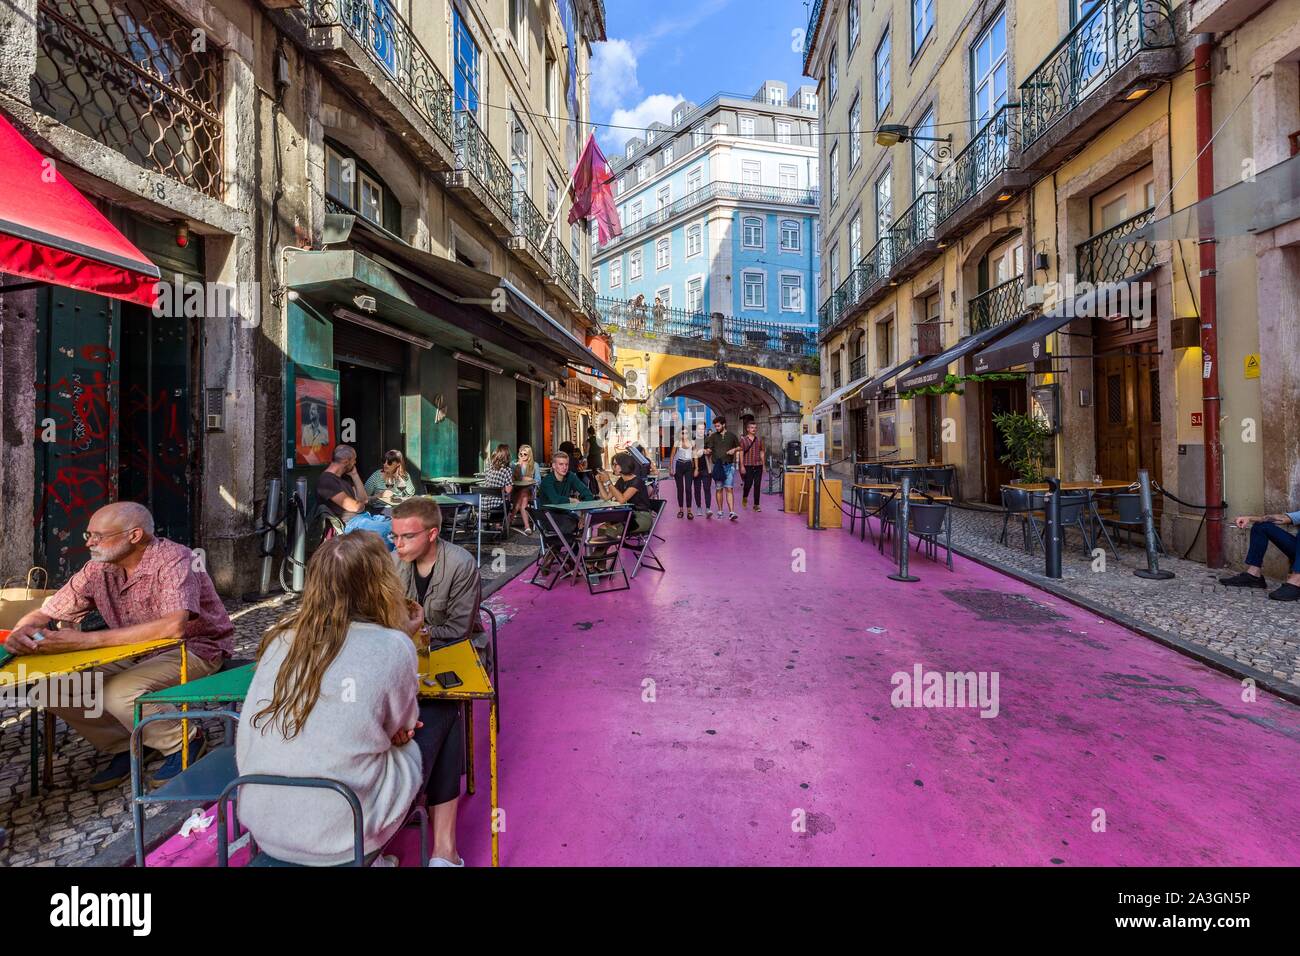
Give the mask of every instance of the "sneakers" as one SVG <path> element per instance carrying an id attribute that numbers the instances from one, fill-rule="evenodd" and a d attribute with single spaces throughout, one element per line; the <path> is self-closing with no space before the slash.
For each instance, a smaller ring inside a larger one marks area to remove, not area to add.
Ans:
<path id="1" fill-rule="evenodd" d="M 148 783 L 151 787 L 158 787 L 170 780 L 181 772 L 182 750 L 178 751 L 166 757 L 162 765 L 149 776 Z M 189 756 L 189 766 L 193 766 L 207 751 L 207 743 L 205 734 L 200 733 L 188 742 Z"/>
<path id="2" fill-rule="evenodd" d="M 711 520 L 713 517 L 713 513 L 710 509 L 706 513 L 706 520 Z"/>
<path id="3" fill-rule="evenodd" d="M 458 858 L 458 862 L 453 862 L 437 856 L 430 858 L 427 864 L 428 867 L 464 868 L 465 864 L 463 858 Z"/>
<path id="4" fill-rule="evenodd" d="M 733 522 L 738 520 L 739 515 L 735 512 L 731 512 L 729 518 Z"/>
<path id="5" fill-rule="evenodd" d="M 1300 600 L 1300 586 L 1289 583 L 1284 583 L 1268 595 L 1270 599 L 1280 601 L 1295 601 Z"/>
<path id="6" fill-rule="evenodd" d="M 1232 587 L 1246 587 L 1263 589 L 1267 587 L 1267 583 L 1263 576 L 1252 575 L 1246 572 L 1242 572 L 1232 576 L 1219 579 L 1219 583 L 1225 586 Z"/>
<path id="7" fill-rule="evenodd" d="M 97 792 L 114 788 L 129 779 L 131 762 L 129 750 L 113 755 L 108 764 L 89 780 L 87 787 L 90 791 Z"/>

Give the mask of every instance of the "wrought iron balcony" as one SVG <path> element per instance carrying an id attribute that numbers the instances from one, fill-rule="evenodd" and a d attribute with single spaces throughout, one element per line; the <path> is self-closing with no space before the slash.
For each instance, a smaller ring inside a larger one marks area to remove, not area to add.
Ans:
<path id="1" fill-rule="evenodd" d="M 471 112 L 458 110 L 454 115 L 456 171 L 467 173 L 471 181 L 468 187 L 480 200 L 490 204 L 496 217 L 509 233 L 513 233 L 514 180 L 509 166 L 489 140 Z"/>
<path id="2" fill-rule="evenodd" d="M 580 289 L 581 273 L 578 264 L 559 238 L 554 230 L 548 242 L 550 249 L 550 261 L 553 267 L 556 285 L 568 293 L 575 305 L 581 306 L 581 293 Z"/>
<path id="3" fill-rule="evenodd" d="M 804 54 L 804 70 L 805 74 L 813 53 L 816 34 L 823 5 L 823 0 L 814 0 L 810 12 L 804 36 L 805 49 Z"/>
<path id="4" fill-rule="evenodd" d="M 1119 282 L 1144 274 L 1155 265 L 1155 244 L 1148 241 L 1125 242 L 1124 238 L 1152 221 L 1154 209 L 1149 209 L 1080 243 L 1076 251 L 1077 277 L 1079 282 Z"/>
<path id="5" fill-rule="evenodd" d="M 896 265 L 926 242 L 934 239 L 936 192 L 926 191 L 917 197 L 913 202 L 894 223 L 891 229 L 894 239 L 894 253 L 893 264 Z"/>
<path id="6" fill-rule="evenodd" d="M 217 199 L 222 197 L 222 51 L 215 46 L 196 51 L 192 36 L 196 27 L 156 0 L 86 3 L 73 0 L 40 0 L 37 9 L 37 58 L 32 83 L 32 106 L 68 126 L 117 151 L 139 165 Z"/>
<path id="7" fill-rule="evenodd" d="M 431 127 L 446 146 L 455 148 L 452 112 L 452 88 L 406 22 L 392 5 L 371 0 L 302 0 L 302 7 L 289 13 L 310 28 L 341 27 L 393 83 L 416 114 Z"/>
<path id="8" fill-rule="evenodd" d="M 816 342 L 812 330 L 805 326 L 788 325 L 728 315 L 722 317 L 722 330 L 724 341 L 730 346 L 754 348 L 809 357 L 816 354 Z"/>
<path id="9" fill-rule="evenodd" d="M 998 110 L 945 169 L 939 175 L 937 182 L 936 218 L 939 223 L 943 222 L 1011 166 L 1018 151 L 1020 130 L 1018 104 L 1006 104 Z"/>
<path id="10" fill-rule="evenodd" d="M 726 315 L 720 315 L 720 322 L 715 327 L 715 317 L 703 312 L 603 297 L 597 297 L 597 305 L 604 327 L 643 336 L 671 336 L 708 341 L 720 334 L 726 344 L 740 348 L 754 348 L 811 358 L 817 354 L 815 336 L 810 328 Z"/>
<path id="11" fill-rule="evenodd" d="M 526 191 L 516 189 L 512 192 L 511 213 L 515 236 L 521 238 L 526 246 L 526 250 L 538 265 L 549 264 L 548 258 L 543 252 L 542 243 L 547 231 L 548 222 Z"/>
<path id="12" fill-rule="evenodd" d="M 842 374 L 841 370 L 837 368 L 832 373 L 832 389 L 838 389 L 843 385 Z"/>
<path id="13" fill-rule="evenodd" d="M 818 311 L 818 333 L 823 334 L 848 316 L 862 303 L 870 298 L 888 278 L 893 265 L 896 260 L 895 249 L 897 244 L 894 236 L 890 235 L 881 238 L 850 272 L 848 276 L 826 300 Z"/>
<path id="14" fill-rule="evenodd" d="M 865 354 L 858 356 L 851 361 L 850 366 L 849 377 L 850 381 L 855 381 L 863 377 L 867 374 L 867 357 Z"/>
<path id="15" fill-rule="evenodd" d="M 1009 280 L 1005 281 L 970 299 L 968 305 L 970 333 L 974 334 L 1011 320 L 1025 311 L 1025 296 L 1024 275 L 1019 275 Z"/>
<path id="16" fill-rule="evenodd" d="M 1063 117 L 1082 102 L 1108 78 L 1143 51 L 1171 48 L 1176 44 L 1170 0 L 1103 0 L 1083 17 L 1020 87 L 1021 146 L 1026 150 Z"/>
<path id="17" fill-rule="evenodd" d="M 595 289 L 590 280 L 584 274 L 580 280 L 581 305 L 584 313 L 593 324 L 599 328 L 602 324 L 602 316 L 597 306 Z"/>
<path id="18" fill-rule="evenodd" d="M 712 182 L 651 213 L 624 224 L 621 236 L 612 240 L 601 249 L 601 255 L 618 244 L 667 222 L 676 216 L 713 200 L 735 200 L 743 202 L 778 204 L 817 208 L 820 202 L 820 192 L 815 189 L 802 189 L 764 186 L 732 182 Z"/>

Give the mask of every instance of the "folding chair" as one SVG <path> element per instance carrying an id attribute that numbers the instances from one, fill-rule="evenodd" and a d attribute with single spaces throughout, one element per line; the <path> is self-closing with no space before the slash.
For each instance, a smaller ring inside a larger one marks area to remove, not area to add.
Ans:
<path id="1" fill-rule="evenodd" d="M 652 542 L 655 536 L 655 530 L 663 513 L 666 503 L 665 499 L 654 499 L 651 511 L 653 518 L 650 528 L 644 533 L 633 533 L 625 540 L 624 547 L 636 554 L 637 559 L 630 576 L 633 580 L 643 564 L 662 573 L 666 569 L 652 547 Z"/>
<path id="2" fill-rule="evenodd" d="M 579 545 L 580 564 L 590 593 L 595 594 L 630 589 L 628 577 L 621 563 L 621 552 L 626 542 L 634 511 L 627 507 L 593 509 L 588 512 L 588 524 Z M 617 539 L 600 538 L 600 530 L 603 525 L 620 526 Z M 621 578 L 622 586 L 596 588 L 597 581 Z"/>
<path id="3" fill-rule="evenodd" d="M 533 520 L 540 533 L 539 552 L 533 577 L 529 582 L 550 591 L 559 579 L 574 573 L 579 565 L 579 555 L 574 545 L 556 524 L 553 512 L 545 508 L 538 508 L 530 504 Z"/>

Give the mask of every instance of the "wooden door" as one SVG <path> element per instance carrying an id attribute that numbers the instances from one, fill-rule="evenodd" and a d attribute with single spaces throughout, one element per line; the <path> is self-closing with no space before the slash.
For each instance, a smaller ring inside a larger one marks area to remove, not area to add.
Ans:
<path id="1" fill-rule="evenodd" d="M 1127 354 L 1108 355 L 1095 361 L 1096 431 L 1097 472 L 1104 478 L 1135 480 L 1139 469 L 1147 469 L 1153 478 L 1159 479 L 1161 464 L 1161 440 L 1159 358 L 1154 340 L 1132 343 Z"/>
<path id="2" fill-rule="evenodd" d="M 1024 382 L 985 382 L 980 385 L 984 413 L 982 417 L 984 430 L 982 446 L 984 450 L 983 471 L 985 501 L 996 504 L 1001 502 L 1001 486 L 1017 476 L 1012 469 L 999 459 L 1007 453 L 1006 443 L 993 421 L 993 416 L 1005 412 L 1025 413 L 1027 409 L 1027 400 Z"/>

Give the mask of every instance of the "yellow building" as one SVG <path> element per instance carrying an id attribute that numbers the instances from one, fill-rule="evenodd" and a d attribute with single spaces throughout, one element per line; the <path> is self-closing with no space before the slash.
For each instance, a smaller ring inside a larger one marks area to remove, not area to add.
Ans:
<path id="1" fill-rule="evenodd" d="M 1285 159 L 1287 133 L 1300 127 L 1295 65 L 1300 2 L 1133 0 L 949 3 L 926 0 L 824 0 L 813 5 L 806 41 L 804 70 L 818 81 L 822 118 L 821 402 L 816 413 L 836 455 L 955 463 L 961 497 L 999 502 L 1001 485 L 1015 477 L 992 417 L 999 412 L 1029 413 L 1052 426 L 1045 471 L 1065 478 L 1134 478 L 1141 468 L 1177 497 L 1194 504 L 1207 501 L 1206 410 L 1201 319 L 1209 321 L 1196 220 L 1172 215 L 1237 182 L 1249 157 L 1263 170 Z M 1298 488 L 1296 324 L 1257 314 L 1256 300 L 1294 317 L 1295 255 L 1284 250 L 1286 225 L 1271 222 L 1267 240 L 1237 234 L 1218 239 L 1217 334 L 1225 492 L 1233 515 L 1294 502 Z M 1171 547 L 1202 549 L 1201 510 L 1165 502 L 1164 534 Z M 1209 52 L 1208 113 L 1198 126 L 1194 65 L 1198 43 Z M 1198 140 L 1221 126 L 1213 177 L 1197 177 Z M 1225 534 L 1229 557 L 1239 557 L 1244 536 Z M 1278 352 L 1263 343 L 1266 327 Z"/>

